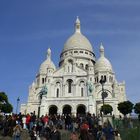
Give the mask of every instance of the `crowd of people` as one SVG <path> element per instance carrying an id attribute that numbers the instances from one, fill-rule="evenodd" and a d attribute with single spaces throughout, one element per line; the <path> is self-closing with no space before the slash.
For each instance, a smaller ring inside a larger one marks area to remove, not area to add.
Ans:
<path id="1" fill-rule="evenodd" d="M 103 123 L 102 117 L 100 116 L 90 115 L 92 114 L 88 113 L 85 115 L 77 115 L 77 117 L 71 116 L 73 115 L 68 114 L 60 116 L 61 115 L 48 115 L 42 116 L 39 118 L 33 113 L 28 114 L 23 116 L 20 112 L 18 115 L 14 114 L 6 116 L 6 115 L 1 119 L 0 124 L 2 131 L 3 136 L 11 135 L 13 138 L 13 140 L 20 140 L 22 131 L 26 131 L 28 132 L 31 139 L 32 140 L 37 140 L 41 139 L 46 140 L 62 140 L 62 137 L 61 132 L 69 132 L 70 136 L 69 137 L 70 140 L 121 140 L 120 135 L 117 130 L 118 129 L 113 129 L 113 128 L 109 121 L 107 121 Z"/>

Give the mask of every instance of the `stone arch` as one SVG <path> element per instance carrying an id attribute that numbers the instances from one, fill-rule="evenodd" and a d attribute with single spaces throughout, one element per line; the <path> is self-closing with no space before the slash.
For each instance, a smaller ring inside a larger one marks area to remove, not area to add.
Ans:
<path id="1" fill-rule="evenodd" d="M 72 113 L 72 109 L 71 105 L 65 104 L 67 105 L 65 105 L 61 108 L 63 108 L 63 114 L 66 115 L 67 115 Z"/>
<path id="2" fill-rule="evenodd" d="M 69 58 L 68 61 L 70 64 L 73 64 L 73 59 L 71 58 Z"/>
<path id="3" fill-rule="evenodd" d="M 76 108 L 77 114 L 78 115 L 86 115 L 86 109 L 87 109 L 85 105 L 84 104 L 80 104 L 78 105 L 77 106 L 77 110 Z"/>
<path id="4" fill-rule="evenodd" d="M 55 85 L 57 85 L 59 83 L 61 87 L 62 83 L 62 80 L 58 79 L 54 81 Z"/>
<path id="5" fill-rule="evenodd" d="M 54 114 L 58 115 L 57 114 L 58 109 L 56 105 L 50 105 L 49 108 L 49 115 L 56 115 Z"/>
<path id="6" fill-rule="evenodd" d="M 79 83 L 83 81 L 85 84 L 86 86 L 86 79 L 79 79 L 76 83 L 77 85 L 81 84 Z"/>

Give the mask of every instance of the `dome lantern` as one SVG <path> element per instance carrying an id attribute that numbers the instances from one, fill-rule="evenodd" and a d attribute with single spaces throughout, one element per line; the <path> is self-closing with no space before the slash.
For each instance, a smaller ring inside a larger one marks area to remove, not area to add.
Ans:
<path id="1" fill-rule="evenodd" d="M 80 33 L 81 33 L 81 30 L 80 27 L 81 29 L 80 24 L 80 20 L 78 16 L 77 17 L 75 24 L 75 32 Z"/>
<path id="2" fill-rule="evenodd" d="M 47 53 L 47 59 L 50 60 L 51 60 L 51 50 L 52 49 L 48 48 Z"/>
<path id="3" fill-rule="evenodd" d="M 103 57 L 104 57 L 104 48 L 102 43 L 101 42 L 100 49 L 100 56 Z"/>

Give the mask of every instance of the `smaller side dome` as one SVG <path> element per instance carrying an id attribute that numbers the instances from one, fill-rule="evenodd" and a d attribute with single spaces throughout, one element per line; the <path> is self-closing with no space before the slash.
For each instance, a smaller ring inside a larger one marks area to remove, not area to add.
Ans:
<path id="1" fill-rule="evenodd" d="M 108 71 L 113 72 L 112 66 L 110 62 L 104 55 L 104 48 L 101 42 L 100 49 L 100 58 L 96 61 L 95 68 L 95 72 L 100 71 Z"/>
<path id="2" fill-rule="evenodd" d="M 51 50 L 52 49 L 48 48 L 47 53 L 47 58 L 40 66 L 39 74 L 40 73 L 47 73 L 47 69 L 49 69 L 47 68 L 55 70 L 56 68 L 52 60 L 51 59 Z"/>

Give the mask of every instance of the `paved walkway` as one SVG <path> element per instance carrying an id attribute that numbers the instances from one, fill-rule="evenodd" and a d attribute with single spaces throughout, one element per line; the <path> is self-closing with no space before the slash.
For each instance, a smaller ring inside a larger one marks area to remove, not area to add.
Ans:
<path id="1" fill-rule="evenodd" d="M 60 133 L 61 131 L 61 140 L 69 140 L 70 136 L 70 132 L 69 132 L 65 130 L 61 130 Z M 25 130 L 23 130 L 21 134 L 21 140 L 30 140 L 30 138 L 29 133 Z M 12 140 L 12 137 L 6 136 L 7 137 L 3 137 L 0 133 L 0 140 Z M 42 140 L 44 139 L 39 139 Z"/>
<path id="2" fill-rule="evenodd" d="M 30 137 L 27 131 L 25 130 L 23 130 L 21 134 L 21 140 L 30 140 Z M 12 140 L 12 137 L 8 136 L 5 137 L 0 134 L 0 140 Z"/>

